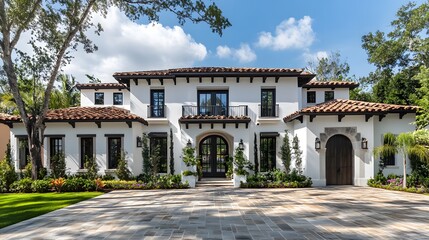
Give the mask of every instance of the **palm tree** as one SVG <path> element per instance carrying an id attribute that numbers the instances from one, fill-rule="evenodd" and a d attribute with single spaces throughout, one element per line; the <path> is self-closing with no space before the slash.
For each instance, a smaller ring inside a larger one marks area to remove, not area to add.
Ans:
<path id="1" fill-rule="evenodd" d="M 382 161 L 387 159 L 391 156 L 393 155 L 394 156 L 398 151 L 396 139 L 396 136 L 392 133 L 387 133 L 383 135 L 383 145 L 376 147 L 373 152 L 376 157 L 378 156 L 380 157 Z M 385 162 L 381 162 L 380 166 L 380 170 L 382 170 L 383 166 L 384 166 Z"/>
<path id="2" fill-rule="evenodd" d="M 57 81 L 59 81 L 61 85 L 59 89 L 55 88 L 53 90 L 51 96 L 49 108 L 52 109 L 66 108 L 71 107 L 78 106 L 80 103 L 79 99 L 80 95 L 79 91 L 75 88 L 76 82 L 74 77 L 63 74 L 62 74 L 58 76 Z"/>
<path id="3" fill-rule="evenodd" d="M 410 155 L 413 155 L 421 159 L 425 159 L 425 160 L 429 159 L 429 152 L 427 148 L 423 145 L 419 144 L 416 140 L 416 137 L 415 132 L 406 132 L 408 133 L 403 133 L 399 134 L 396 140 L 397 144 L 397 148 L 398 152 L 400 152 L 403 158 L 403 188 L 406 188 L 406 174 L 407 158 L 408 160 Z"/>

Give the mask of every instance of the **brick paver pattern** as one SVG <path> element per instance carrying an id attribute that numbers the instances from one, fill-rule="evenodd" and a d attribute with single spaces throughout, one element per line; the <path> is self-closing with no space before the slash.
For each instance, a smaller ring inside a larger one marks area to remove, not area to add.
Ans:
<path id="1" fill-rule="evenodd" d="M 336 187 L 297 189 L 244 189 L 220 188 L 203 188 L 179 190 L 122 191 L 116 191 L 4 228 L 0 230 L 0 239 L 429 239 L 429 196 L 364 187 L 343 187 Z"/>

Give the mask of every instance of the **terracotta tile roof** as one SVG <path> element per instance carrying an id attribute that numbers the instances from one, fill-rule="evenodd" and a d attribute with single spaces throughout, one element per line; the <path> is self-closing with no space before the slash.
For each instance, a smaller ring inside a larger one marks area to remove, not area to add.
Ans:
<path id="1" fill-rule="evenodd" d="M 400 105 L 379 103 L 368 102 L 351 100 L 335 99 L 330 101 L 313 106 L 302 109 L 290 115 L 286 116 L 283 120 L 287 122 L 291 121 L 302 115 L 358 115 L 371 114 L 378 115 L 390 113 L 415 113 L 419 108 L 415 106 Z"/>
<path id="2" fill-rule="evenodd" d="M 348 88 L 352 89 L 358 87 L 359 85 L 358 83 L 347 81 L 315 81 L 313 80 L 303 85 L 303 88 Z"/>
<path id="3" fill-rule="evenodd" d="M 81 89 L 127 89 L 127 87 L 125 84 L 117 83 L 85 83 L 83 84 L 76 84 L 76 88 L 80 90 Z"/>
<path id="4" fill-rule="evenodd" d="M 243 68 L 225 67 L 194 67 L 192 68 L 181 68 L 162 70 L 141 71 L 127 72 L 117 72 L 112 75 L 116 78 L 127 77 L 137 76 L 135 77 L 150 76 L 163 76 L 174 77 L 175 75 L 186 74 L 220 74 L 224 73 L 247 74 L 255 73 L 262 74 L 262 73 L 269 74 L 294 73 L 297 75 L 305 75 L 312 76 L 314 75 L 299 68 L 249 68 L 241 67 Z"/>
<path id="5" fill-rule="evenodd" d="M 113 107 L 76 107 L 61 109 L 49 110 L 46 117 L 46 122 L 61 122 L 65 121 L 76 122 L 90 122 L 94 121 L 105 122 L 114 121 L 112 122 L 129 121 L 134 121 L 142 123 L 147 125 L 146 120 L 136 115 L 131 113 L 128 110 L 111 106 Z M 0 114 L 0 122 L 20 122 L 21 118 L 19 116 L 4 114 Z"/>

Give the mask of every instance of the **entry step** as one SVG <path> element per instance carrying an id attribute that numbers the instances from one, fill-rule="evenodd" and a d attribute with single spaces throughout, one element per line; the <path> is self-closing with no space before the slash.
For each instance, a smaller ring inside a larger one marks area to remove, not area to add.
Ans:
<path id="1" fill-rule="evenodd" d="M 196 183 L 196 187 L 233 187 L 233 183 L 232 180 L 230 180 L 223 178 L 203 178 L 203 179 L 199 181 Z"/>

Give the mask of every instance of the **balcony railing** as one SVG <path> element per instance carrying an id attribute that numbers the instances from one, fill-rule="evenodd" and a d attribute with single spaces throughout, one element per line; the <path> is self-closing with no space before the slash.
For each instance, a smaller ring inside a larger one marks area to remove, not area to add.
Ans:
<path id="1" fill-rule="evenodd" d="M 273 105 L 260 105 L 259 103 L 259 117 L 278 117 L 279 115 L 279 104 Z"/>
<path id="2" fill-rule="evenodd" d="M 182 116 L 193 116 L 197 115 L 218 116 L 232 116 L 236 117 L 241 116 L 248 116 L 248 106 L 246 105 L 234 106 L 227 106 L 229 107 L 221 106 L 195 106 L 185 105 L 183 106 L 182 107 Z"/>
<path id="3" fill-rule="evenodd" d="M 167 109 L 165 105 L 148 105 L 147 108 L 147 117 L 150 118 L 166 118 L 166 109 Z"/>

